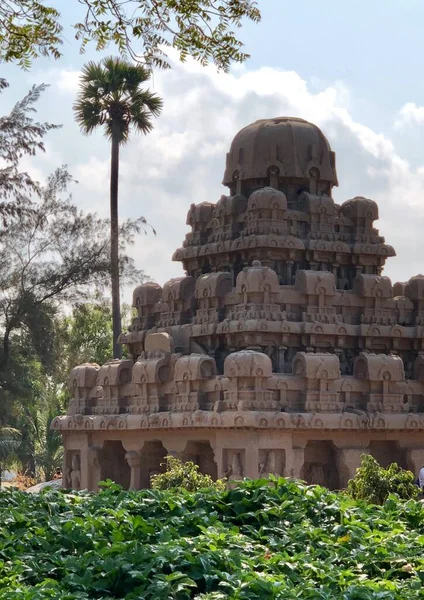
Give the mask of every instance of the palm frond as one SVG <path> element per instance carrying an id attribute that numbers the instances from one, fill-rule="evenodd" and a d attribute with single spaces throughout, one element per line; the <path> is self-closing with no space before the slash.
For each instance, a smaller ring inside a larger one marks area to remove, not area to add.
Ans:
<path id="1" fill-rule="evenodd" d="M 84 134 L 90 134 L 100 126 L 104 126 L 104 134 L 110 139 L 113 131 L 118 131 L 119 144 L 128 142 L 131 126 L 134 126 L 135 131 L 145 134 L 153 129 L 152 117 L 158 117 L 162 109 L 162 100 L 150 90 L 146 90 L 140 87 L 150 79 L 150 72 L 143 67 L 115 57 L 108 57 L 97 63 L 90 61 L 84 67 L 81 74 L 80 89 L 74 107 L 75 118 Z"/>

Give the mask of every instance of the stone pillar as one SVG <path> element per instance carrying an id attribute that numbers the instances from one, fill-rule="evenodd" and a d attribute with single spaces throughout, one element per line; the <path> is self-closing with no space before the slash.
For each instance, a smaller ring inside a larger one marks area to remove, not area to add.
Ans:
<path id="1" fill-rule="evenodd" d="M 252 445 L 248 445 L 245 451 L 245 455 L 244 476 L 248 478 L 254 479 L 258 478 L 259 474 L 259 452 L 257 447 Z"/>
<path id="2" fill-rule="evenodd" d="M 304 462 L 304 447 L 293 447 L 292 449 L 288 448 L 286 452 L 286 456 L 285 477 L 300 479 L 301 475 L 301 470 L 303 466 Z"/>
<path id="3" fill-rule="evenodd" d="M 360 465 L 361 461 L 361 455 L 369 453 L 367 449 L 363 447 L 358 447 L 354 448 L 341 448 L 337 449 L 337 457 L 336 459 L 339 476 L 339 480 L 340 488 L 346 488 L 348 481 L 354 477 L 356 470 Z"/>
<path id="4" fill-rule="evenodd" d="M 286 284 L 290 285 L 292 284 L 293 266 L 293 261 L 288 261 L 286 264 Z"/>
<path id="5" fill-rule="evenodd" d="M 70 485 L 69 479 L 70 469 L 71 471 L 70 451 L 66 449 L 66 444 L 64 453 L 62 471 L 62 488 L 67 489 Z"/>
<path id="6" fill-rule="evenodd" d="M 218 479 L 222 479 L 225 475 L 223 460 L 223 450 L 222 446 L 220 446 L 212 445 L 212 447 L 214 455 L 214 459 L 217 466 L 217 475 Z"/>
<path id="7" fill-rule="evenodd" d="M 140 452 L 133 450 L 126 453 L 125 457 L 131 470 L 130 484 L 129 489 L 132 490 L 137 490 L 141 488 L 141 457 Z"/>
<path id="8" fill-rule="evenodd" d="M 335 278 L 336 286 L 337 287 L 338 287 L 337 282 L 338 284 L 338 270 L 339 264 L 337 263 L 333 263 L 332 267 L 332 271 Z"/>
<path id="9" fill-rule="evenodd" d="M 148 473 L 144 473 L 144 480 L 143 477 L 143 466 L 148 466 L 148 461 L 145 456 L 146 444 L 144 440 L 136 439 L 122 439 L 122 445 L 126 451 L 125 458 L 130 468 L 130 479 L 129 490 L 137 490 L 149 487 Z"/>
<path id="10" fill-rule="evenodd" d="M 187 440 L 179 437 L 178 438 L 162 439 L 162 443 L 168 454 L 177 458 L 182 459 L 183 454 L 188 444 Z"/>
<path id="11" fill-rule="evenodd" d="M 416 477 L 418 476 L 419 472 L 424 465 L 424 448 L 407 448 L 406 451 L 407 459 L 407 463 L 413 472 Z"/>
<path id="12" fill-rule="evenodd" d="M 278 351 L 278 372 L 280 373 L 284 373 L 285 371 L 285 358 L 286 356 L 287 346 L 279 346 Z"/>
<path id="13" fill-rule="evenodd" d="M 277 190 L 279 189 L 279 172 L 278 168 L 274 167 L 272 167 L 269 171 L 270 183 L 270 187 L 271 187 Z"/>
<path id="14" fill-rule="evenodd" d="M 88 452 L 89 476 L 88 489 L 94 491 L 98 491 L 99 487 L 98 486 L 99 481 L 101 481 L 101 470 L 99 458 L 99 454 L 102 448 L 98 446 L 88 446 Z"/>
<path id="15" fill-rule="evenodd" d="M 84 445 L 81 449 L 80 456 L 80 489 L 82 490 L 86 489 L 90 491 L 95 491 L 90 487 L 91 479 L 91 464 L 88 446 Z"/>

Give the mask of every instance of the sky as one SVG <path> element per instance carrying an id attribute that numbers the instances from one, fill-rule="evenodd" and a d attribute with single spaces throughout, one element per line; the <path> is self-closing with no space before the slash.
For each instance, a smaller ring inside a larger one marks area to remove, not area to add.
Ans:
<path id="1" fill-rule="evenodd" d="M 348 3 L 332 0 L 311 1 L 259 0 L 262 17 L 261 24 L 246 23 L 238 32 L 251 58 L 242 66 L 236 65 L 229 74 L 220 73 L 213 67 L 204 68 L 192 61 L 182 64 L 172 55 L 172 70 L 154 72 L 150 88 L 164 99 L 164 113 L 156 120 L 154 132 L 146 136 L 134 136 L 121 153 L 120 182 L 120 214 L 122 218 L 144 216 L 158 233 L 139 236 L 131 251 L 138 267 L 159 284 L 183 274 L 181 264 L 170 261 L 174 250 L 180 246 L 188 229 L 186 215 L 191 203 L 215 202 L 228 190 L 221 185 L 227 149 L 238 130 L 257 119 L 280 116 L 302 117 L 315 123 L 323 130 L 336 154 L 339 185 L 332 196 L 340 203 L 355 196 L 365 196 L 378 202 L 380 218 L 376 225 L 388 243 L 394 246 L 398 256 L 389 260 L 384 272 L 394 281 L 405 281 L 424 270 L 424 159 L 422 148 L 424 129 L 424 79 L 421 74 L 424 61 L 424 2 L 420 0 L 352 0 Z M 11 87 L 0 96 L 0 114 L 6 114 L 33 84 L 46 83 L 50 85 L 38 104 L 37 118 L 64 125 L 60 130 L 48 134 L 45 154 L 27 161 L 24 166 L 41 182 L 58 166 L 66 164 L 78 183 L 72 187 L 73 201 L 82 209 L 108 216 L 109 144 L 100 132 L 88 137 L 83 137 L 73 119 L 72 106 L 78 87 L 78 74 L 84 62 L 101 58 L 92 47 L 80 56 L 70 25 L 76 18 L 77 0 L 56 0 L 56 5 L 63 14 L 66 38 L 60 61 L 38 59 L 27 73 L 12 65 L 2 65 L 2 76 L 8 79 Z M 123 300 L 130 301 L 131 290 L 123 289 Z"/>

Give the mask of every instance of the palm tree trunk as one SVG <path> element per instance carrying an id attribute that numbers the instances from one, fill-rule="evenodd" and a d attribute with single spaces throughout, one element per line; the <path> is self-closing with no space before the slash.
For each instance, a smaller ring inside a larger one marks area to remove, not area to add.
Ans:
<path id="1" fill-rule="evenodd" d="M 118 211 L 118 190 L 119 168 L 119 142 L 118 133 L 112 125 L 111 166 L 110 189 L 110 208 L 111 230 L 111 276 L 112 298 L 113 343 L 113 358 L 122 358 L 122 349 L 120 344 L 118 344 L 118 338 L 121 332 L 120 290 L 119 279 L 119 234 Z"/>

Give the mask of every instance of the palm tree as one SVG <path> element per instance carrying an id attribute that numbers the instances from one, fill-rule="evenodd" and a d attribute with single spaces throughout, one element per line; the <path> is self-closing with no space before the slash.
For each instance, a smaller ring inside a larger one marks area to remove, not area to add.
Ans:
<path id="1" fill-rule="evenodd" d="M 111 227 L 111 272 L 112 292 L 113 348 L 115 358 L 121 358 L 122 352 L 118 339 L 121 329 L 119 278 L 119 249 L 118 204 L 119 154 L 120 146 L 128 142 L 131 128 L 140 133 L 147 134 L 153 129 L 152 118 L 160 114 L 163 101 L 149 90 L 142 87 L 150 78 L 150 72 L 140 65 L 134 65 L 118 58 L 104 58 L 100 63 L 90 62 L 83 67 L 80 84 L 80 89 L 74 108 L 76 120 L 84 134 L 89 135 L 101 125 L 104 129 L 105 136 L 111 141 L 110 209 Z"/>

